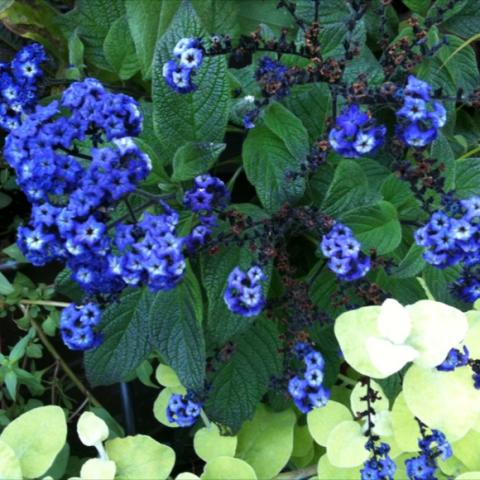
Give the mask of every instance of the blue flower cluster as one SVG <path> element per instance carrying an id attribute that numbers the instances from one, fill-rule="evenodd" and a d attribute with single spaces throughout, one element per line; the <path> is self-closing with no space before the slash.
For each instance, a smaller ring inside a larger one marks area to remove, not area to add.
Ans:
<path id="1" fill-rule="evenodd" d="M 60 320 L 60 331 L 62 339 L 66 346 L 72 350 L 89 350 L 95 348 L 102 343 L 103 339 L 102 335 L 96 332 L 96 328 L 100 322 L 101 316 L 101 312 L 97 304 L 88 303 L 80 307 L 74 304 L 68 305 L 62 312 Z"/>
<path id="2" fill-rule="evenodd" d="M 298 342 L 294 347 L 294 351 L 297 357 L 303 362 L 305 369 L 301 376 L 297 375 L 293 376 L 289 381 L 288 390 L 295 404 L 302 413 L 307 413 L 314 408 L 319 408 L 325 406 L 330 398 L 330 390 L 323 386 L 324 372 L 325 362 L 320 352 L 314 350 L 312 346 L 303 342 Z"/>
<path id="3" fill-rule="evenodd" d="M 438 101 L 433 101 L 430 97 L 432 88 L 429 84 L 410 75 L 406 87 L 403 91 L 403 105 L 396 113 L 400 123 L 397 126 L 397 133 L 408 146 L 423 148 L 437 138 L 439 129 L 445 125 L 446 121 L 446 111 L 442 104 Z"/>
<path id="4" fill-rule="evenodd" d="M 0 108 L 0 126 L 3 130 L 10 131 L 16 128 L 21 124 L 23 115 L 31 113 L 37 102 L 38 81 L 43 77 L 43 72 L 41 66 L 47 59 L 46 53 L 40 44 L 31 44 L 21 49 L 10 63 L 0 63 L 0 91 L 1 95 Z"/>
<path id="5" fill-rule="evenodd" d="M 442 371 L 454 371 L 458 367 L 467 366 L 469 359 L 469 351 L 467 347 L 463 345 L 463 352 L 461 352 L 457 349 L 452 348 L 449 352 L 445 360 L 441 364 L 436 367 L 437 370 Z"/>
<path id="6" fill-rule="evenodd" d="M 361 110 L 359 105 L 353 104 L 344 108 L 341 113 L 336 119 L 335 127 L 331 129 L 329 136 L 329 143 L 336 152 L 345 157 L 356 158 L 369 154 L 373 154 L 383 144 L 386 133 L 386 127 L 382 125 L 376 126 L 373 120 L 369 115 Z"/>
<path id="7" fill-rule="evenodd" d="M 175 58 L 168 61 L 163 67 L 163 75 L 167 84 L 171 88 L 178 93 L 189 93 L 195 91 L 197 87 L 193 82 L 193 78 L 197 68 L 201 66 L 203 59 L 204 53 L 200 39 L 190 38 L 182 38 L 175 46 L 173 52 Z"/>
<path id="8" fill-rule="evenodd" d="M 418 442 L 421 453 L 417 456 L 406 460 L 405 462 L 407 475 L 410 480 L 431 480 L 437 477 L 434 476 L 437 468 L 436 458 L 440 457 L 444 461 L 452 456 L 452 449 L 444 434 L 437 430 L 432 430 L 430 434 L 425 436 Z"/>
<path id="9" fill-rule="evenodd" d="M 202 404 L 193 400 L 192 395 L 187 393 L 185 396 L 178 394 L 173 394 L 170 398 L 166 410 L 166 416 L 169 422 L 176 423 L 181 427 L 189 427 L 193 425 L 201 414 Z"/>
<path id="10" fill-rule="evenodd" d="M 119 200 L 135 190 L 137 184 L 147 176 L 151 168 L 150 160 L 134 143 L 131 136 L 136 136 L 141 132 L 142 116 L 136 101 L 126 95 L 109 93 L 95 79 L 87 79 L 71 85 L 64 93 L 60 102 L 52 102 L 48 107 L 38 107 L 19 128 L 11 132 L 7 139 L 4 151 L 6 160 L 16 169 L 18 182 L 33 205 L 30 224 L 19 229 L 18 244 L 23 254 L 36 266 L 55 260 L 63 260 L 72 272 L 72 277 L 88 294 L 115 293 L 130 285 L 146 284 L 153 290 L 166 290 L 176 285 L 182 276 L 185 266 L 181 242 L 174 233 L 179 219 L 177 213 L 164 204 L 165 214 L 155 216 L 148 214 L 135 226 L 122 223 L 117 226 L 114 241 L 108 234 L 111 212 Z M 109 146 L 90 148 L 88 140 L 95 145 L 109 141 Z M 91 155 L 86 155 L 79 150 L 85 145 Z M 71 111 L 68 117 L 63 113 L 67 110 Z"/>
<path id="11" fill-rule="evenodd" d="M 199 225 L 195 226 L 185 240 L 187 248 L 191 253 L 195 252 L 197 248 L 203 246 L 211 236 L 213 229 L 217 224 L 216 217 L 213 213 L 216 210 L 221 210 L 225 209 L 230 199 L 230 194 L 222 180 L 209 174 L 203 174 L 195 178 L 193 187 L 185 193 L 183 200 L 185 207 L 199 214 Z"/>
<path id="12" fill-rule="evenodd" d="M 427 224 L 415 231 L 415 240 L 418 245 L 425 248 L 423 256 L 428 263 L 442 269 L 462 262 L 467 270 L 479 264 L 480 260 L 480 197 L 472 197 L 468 199 L 460 201 L 457 209 L 459 219 L 440 211 L 433 214 Z M 466 302 L 473 302 L 480 297 L 480 281 L 476 275 L 467 275 L 458 281 L 454 288 L 458 296 Z"/>
<path id="13" fill-rule="evenodd" d="M 266 280 L 266 277 L 262 270 L 259 266 L 252 266 L 247 272 L 243 272 L 240 267 L 236 267 L 229 275 L 227 282 L 227 287 L 224 294 L 224 300 L 229 310 L 245 317 L 249 317 L 259 315 L 266 303 L 261 282 Z"/>
<path id="14" fill-rule="evenodd" d="M 364 464 L 363 468 L 360 472 L 361 476 L 361 480 L 393 480 L 396 469 L 396 465 L 389 455 L 390 450 L 390 446 L 383 442 L 377 446 L 372 440 L 368 440 L 365 447 L 374 454 L 372 458 L 368 459 Z"/>
<path id="15" fill-rule="evenodd" d="M 361 245 L 355 238 L 351 229 L 340 223 L 336 223 L 332 229 L 327 234 L 323 236 L 320 246 L 323 255 L 328 258 L 328 266 L 330 270 L 336 274 L 339 279 L 346 281 L 354 281 L 366 275 L 369 271 L 371 267 L 371 258 L 360 251 Z"/>

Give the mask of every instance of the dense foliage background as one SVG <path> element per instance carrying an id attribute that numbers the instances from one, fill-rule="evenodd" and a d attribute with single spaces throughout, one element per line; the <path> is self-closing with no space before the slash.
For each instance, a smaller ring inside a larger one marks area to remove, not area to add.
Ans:
<path id="1" fill-rule="evenodd" d="M 371 420 L 370 396 L 376 391 L 386 403 L 375 412 L 396 408 L 393 431 L 379 434 L 401 461 L 415 455 L 420 430 L 413 417 L 445 433 L 454 446 L 454 459 L 435 474 L 441 479 L 480 469 L 480 449 L 466 447 L 479 441 L 477 398 L 462 390 L 471 380 L 471 371 L 444 396 L 456 398 L 455 387 L 472 403 L 445 403 L 431 423 L 421 415 L 438 407 L 428 404 L 416 409 L 403 398 L 405 363 L 387 377 L 368 374 L 348 359 L 334 321 L 340 315 L 393 298 L 404 305 L 432 299 L 468 313 L 471 329 L 480 321 L 472 306 L 477 296 L 458 295 L 462 280 L 480 284 L 476 263 L 465 273 L 463 263 L 437 269 L 413 235 L 439 209 L 451 214 L 454 202 L 480 195 L 479 121 L 480 85 L 477 41 L 480 37 L 480 0 L 337 1 L 333 0 L 0 0 L 0 56 L 6 63 L 25 45 L 38 41 L 49 55 L 39 87 L 39 104 L 48 105 L 76 81 L 96 77 L 110 92 L 128 94 L 140 103 L 144 128 L 134 142 L 151 159 L 152 169 L 133 194 L 108 210 L 112 221 L 164 211 L 159 199 L 165 199 L 180 214 L 176 235 L 185 238 L 201 220 L 183 200 L 195 177 L 208 172 L 222 180 L 231 194 L 228 208 L 214 210 L 218 223 L 203 244 L 186 254 L 186 273 L 174 289 L 154 292 L 146 286 L 127 288 L 118 295 L 87 295 L 70 276 L 71 271 L 60 261 L 36 268 L 16 247 L 16 229 L 29 221 L 30 205 L 6 160 L 0 163 L 0 325 L 0 427 L 5 427 L 40 405 L 60 405 L 72 427 L 83 410 L 90 410 L 106 421 L 110 430 L 108 455 L 117 462 L 117 478 L 165 478 L 186 471 L 213 478 L 298 478 L 358 478 L 372 429 L 340 435 L 337 444 L 353 444 L 352 450 L 333 446 L 326 457 L 327 437 L 337 423 Z M 431 85 L 431 96 L 446 108 L 446 121 L 425 146 L 411 147 L 399 131 L 398 109 L 410 74 Z M 288 382 L 298 369 L 291 347 L 307 340 L 325 359 L 323 386 L 331 391 L 330 404 L 305 416 L 295 409 L 287 391 Z M 378 147 L 358 158 L 337 152 L 328 136 L 346 105 L 359 104 L 388 133 Z M 103 343 L 85 354 L 67 349 L 59 337 L 59 318 L 64 307 L 91 299 L 101 304 Z M 25 425 L 57 423 L 60 436 L 43 468 L 21 473 L 27 479 L 47 474 L 56 479 L 78 474 L 93 445 L 67 432 L 56 410 L 49 410 L 43 419 L 25 421 Z M 370 261 L 368 274 L 347 282 L 333 272 L 318 245 L 336 221 L 349 226 Z M 261 284 L 267 304 L 260 314 L 246 317 L 229 309 L 223 298 L 229 275 L 237 265 L 243 269 L 260 264 L 267 279 Z M 164 68 L 181 38 L 202 39 L 203 62 L 193 77 L 194 92 L 178 93 L 165 80 Z M 202 417 L 208 428 L 177 429 L 164 415 L 171 395 L 193 393 L 202 405 Z M 261 71 L 265 56 L 281 64 L 289 74 Z M 130 445 L 110 441 L 139 433 L 157 440 L 155 446 L 137 435 Z M 160 460 L 147 472 L 141 450 Z M 468 345 L 472 359 L 479 358 L 476 332 Z M 82 140 L 76 147 L 81 156 L 91 153 L 92 144 Z M 438 320 L 436 329 L 447 336 L 456 329 Z M 469 427 L 460 432 L 442 418 L 447 416 Z M 368 326 L 352 320 L 351 338 Z M 439 384 L 421 398 L 440 396 L 443 387 Z M 409 391 L 431 381 L 418 375 Z M 18 438 L 41 436 L 41 432 L 23 431 Z M 471 412 L 468 422 L 451 412 Z M 120 465 L 125 454 L 131 456 L 131 465 Z M 228 461 L 213 463 L 219 451 Z M 407 478 L 403 470 L 394 478 Z M 354 458 L 352 466 L 343 457 Z"/>

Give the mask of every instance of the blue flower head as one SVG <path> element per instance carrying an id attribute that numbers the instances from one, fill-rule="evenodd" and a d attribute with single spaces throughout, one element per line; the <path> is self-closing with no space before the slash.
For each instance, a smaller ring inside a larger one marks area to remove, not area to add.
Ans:
<path id="1" fill-rule="evenodd" d="M 100 345 L 103 340 L 103 336 L 95 331 L 100 321 L 101 313 L 99 308 L 96 304 L 88 303 L 85 306 L 78 307 L 72 303 L 62 311 L 60 322 L 60 331 L 62 339 L 66 346 L 72 350 L 90 350 Z"/>
<path id="2" fill-rule="evenodd" d="M 190 427 L 195 423 L 200 415 L 202 407 L 201 403 L 194 400 L 192 394 L 187 393 L 187 395 L 173 394 L 170 398 L 166 410 L 166 415 L 169 422 L 178 424 L 181 427 Z"/>

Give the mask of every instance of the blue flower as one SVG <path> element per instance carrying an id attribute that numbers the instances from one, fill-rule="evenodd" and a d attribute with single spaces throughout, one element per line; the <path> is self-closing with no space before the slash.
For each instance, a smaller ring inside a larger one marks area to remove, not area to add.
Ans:
<path id="1" fill-rule="evenodd" d="M 445 360 L 441 364 L 436 367 L 438 371 L 452 371 L 459 367 L 468 365 L 469 355 L 469 351 L 467 347 L 463 345 L 463 353 L 456 349 L 451 349 L 448 354 Z"/>
<path id="2" fill-rule="evenodd" d="M 223 210 L 227 205 L 230 198 L 230 193 L 226 188 L 224 182 L 219 179 L 208 174 L 195 176 L 193 188 L 186 192 L 183 200 L 185 207 L 190 209 L 194 212 L 199 212 L 203 214 L 209 214 L 214 210 L 218 209 Z"/>
<path id="3" fill-rule="evenodd" d="M 428 458 L 424 453 L 419 456 L 405 460 L 406 470 L 407 475 L 410 480 L 432 480 L 436 467 L 432 465 Z"/>
<path id="4" fill-rule="evenodd" d="M 181 427 L 190 427 L 195 423 L 200 415 L 202 407 L 201 403 L 194 400 L 192 394 L 188 393 L 184 396 L 177 394 L 173 394 L 170 398 L 166 410 L 166 416 L 169 422 L 178 424 Z"/>
<path id="5" fill-rule="evenodd" d="M 103 336 L 95 331 L 101 319 L 101 313 L 99 307 L 95 304 L 89 303 L 81 307 L 71 304 L 62 311 L 60 322 L 60 331 L 62 339 L 66 346 L 72 350 L 90 350 L 99 346 L 103 340 Z"/>

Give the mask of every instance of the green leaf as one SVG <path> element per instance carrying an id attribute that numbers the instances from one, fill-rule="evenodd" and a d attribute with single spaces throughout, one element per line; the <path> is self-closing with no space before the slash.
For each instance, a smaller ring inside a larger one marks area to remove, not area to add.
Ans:
<path id="1" fill-rule="evenodd" d="M 475 446 L 479 444 L 480 440 L 480 433 L 473 430 L 471 430 L 460 440 L 452 444 L 453 452 L 454 456 L 460 460 L 467 468 L 468 470 L 475 471 L 480 470 L 480 457 Z"/>
<path id="2" fill-rule="evenodd" d="M 20 463 L 16 456 L 15 452 L 8 444 L 1 440 L 0 441 L 0 478 L 4 479 L 15 480 L 22 480 L 22 472 Z"/>
<path id="3" fill-rule="evenodd" d="M 128 23 L 125 15 L 116 20 L 112 25 L 104 41 L 103 46 L 105 57 L 121 80 L 127 80 L 136 74 L 140 69 L 139 63 L 137 57 L 134 44 L 128 28 Z"/>
<path id="4" fill-rule="evenodd" d="M 416 13 L 418 13 L 423 16 L 426 14 L 431 3 L 431 0 L 402 0 L 405 5 L 411 10 Z"/>
<path id="5" fill-rule="evenodd" d="M 301 176 L 294 180 L 287 178 L 288 171 L 298 172 L 301 166 L 306 160 L 309 150 L 308 133 L 299 119 L 279 103 L 272 103 L 267 107 L 262 121 L 250 131 L 243 145 L 242 155 L 246 174 L 249 180 L 255 187 L 258 196 L 265 209 L 270 212 L 277 211 L 283 204 L 301 199 L 305 189 L 305 179 Z"/>
<path id="6" fill-rule="evenodd" d="M 359 468 L 340 468 L 335 466 L 331 464 L 326 453 L 320 459 L 318 463 L 318 467 L 317 474 L 319 480 L 358 480 L 359 476 Z"/>
<path id="7" fill-rule="evenodd" d="M 456 161 L 456 167 L 455 192 L 458 197 L 464 199 L 476 195 L 480 195 L 480 158 L 468 158 L 461 160 Z"/>
<path id="8" fill-rule="evenodd" d="M 472 36 L 480 31 L 480 0 L 469 0 L 464 2 L 460 9 L 458 10 L 452 15 L 444 16 L 445 20 L 442 26 L 450 32 L 465 38 Z"/>
<path id="9" fill-rule="evenodd" d="M 123 438 L 117 438 L 106 442 L 106 449 L 109 459 L 115 462 L 116 466 L 116 473 L 115 478 L 119 480 L 135 480 L 140 478 L 147 479 L 149 478 L 168 479 L 175 463 L 175 453 L 173 449 L 166 445 L 160 443 L 146 435 L 136 435 Z"/>
<path id="10" fill-rule="evenodd" d="M 71 271 L 65 268 L 57 276 L 54 283 L 56 291 L 67 297 L 76 303 L 80 303 L 85 295 L 83 291 L 79 285 L 75 281 L 71 279 Z"/>
<path id="11" fill-rule="evenodd" d="M 114 22 L 125 14 L 124 0 L 78 0 L 75 5 L 75 9 L 65 14 L 61 20 L 62 27 L 71 31 L 77 29 L 78 34 L 85 47 L 85 60 L 101 70 L 110 69 L 104 55 L 103 45 L 109 31 Z"/>
<path id="12" fill-rule="evenodd" d="M 13 401 L 17 400 L 16 399 L 17 379 L 17 377 L 14 371 L 8 371 L 5 376 L 4 381 L 7 391 Z"/>
<path id="13" fill-rule="evenodd" d="M 458 368 L 451 372 L 442 372 L 435 369 L 426 369 L 413 364 L 405 375 L 403 386 L 403 391 L 406 403 L 411 412 L 430 427 L 441 430 L 452 442 L 461 438 L 476 424 L 480 411 L 480 392 L 472 387 L 471 371 L 468 367 Z"/>
<path id="14" fill-rule="evenodd" d="M 231 37 L 235 36 L 239 26 L 237 16 L 240 10 L 237 2 L 229 1 L 231 2 L 219 2 L 216 0 L 192 0 L 192 3 L 195 10 L 200 18 L 202 25 L 209 34 L 224 34 L 228 33 Z M 245 8 L 242 3 L 242 9 Z"/>
<path id="15" fill-rule="evenodd" d="M 259 318 L 253 326 L 245 333 L 234 340 L 235 350 L 231 360 L 219 366 L 213 377 L 208 399 L 205 406 L 206 413 L 212 420 L 230 427 L 234 432 L 238 430 L 244 421 L 252 416 L 259 401 L 266 391 L 271 377 L 279 374 L 281 367 L 280 357 L 278 351 L 279 343 L 277 329 L 271 320 Z"/>
<path id="16" fill-rule="evenodd" d="M 14 292 L 14 288 L 12 285 L 5 276 L 5 275 L 0 272 L 0 295 L 9 295 L 9 294 Z"/>
<path id="17" fill-rule="evenodd" d="M 103 313 L 102 324 L 105 341 L 101 346 L 85 354 L 85 366 L 88 378 L 92 385 L 111 384 L 126 378 L 148 355 L 152 350 L 157 349 L 165 360 L 175 370 L 184 386 L 195 391 L 203 388 L 205 361 L 205 346 L 201 326 L 202 316 L 201 297 L 198 284 L 193 274 L 189 272 L 181 283 L 170 291 L 153 293 L 146 288 L 129 290 L 121 297 L 122 302 L 108 306 Z"/>
<path id="18" fill-rule="evenodd" d="M 360 466 L 371 454 L 365 448 L 366 438 L 363 433 L 361 426 L 356 421 L 348 420 L 337 425 L 331 432 L 327 441 L 327 456 L 331 464 L 337 467 L 344 468 L 348 468 Z"/>
<path id="19" fill-rule="evenodd" d="M 369 85 L 380 85 L 384 79 L 384 75 L 382 67 L 370 49 L 366 46 L 362 46 L 360 50 L 360 54 L 352 60 L 348 62 L 343 75 L 343 81 L 351 83 L 355 82 L 358 78 L 359 75 L 366 75 Z"/>
<path id="20" fill-rule="evenodd" d="M 59 406 L 47 406 L 35 408 L 19 416 L 4 429 L 0 436 L 0 441 L 5 443 L 14 450 L 16 456 L 20 463 L 23 477 L 28 478 L 34 478 L 42 476 L 49 468 L 64 445 L 66 441 L 67 429 L 64 411 Z"/>
<path id="21" fill-rule="evenodd" d="M 230 96 L 226 60 L 223 56 L 205 57 L 202 64 L 194 78 L 194 83 L 199 86 L 194 93 L 186 94 L 179 94 L 171 90 L 163 77 L 163 65 L 172 58 L 172 51 L 178 40 L 184 37 L 202 37 L 207 33 L 202 29 L 199 19 L 188 0 L 184 0 L 173 20 L 168 30 L 157 43 L 153 67 L 153 102 L 154 126 L 157 136 L 165 148 L 166 156 L 172 156 L 178 148 L 185 143 L 191 141 L 210 142 L 219 143 L 223 141 L 226 125 L 228 120 Z"/>
<path id="22" fill-rule="evenodd" d="M 236 456 L 244 460 L 253 467 L 258 478 L 272 478 L 276 476 L 287 463 L 292 453 L 293 447 L 293 434 L 296 417 L 294 413 L 291 409 L 278 413 L 268 411 L 264 405 L 260 403 L 253 419 L 245 422 L 238 435 L 238 444 Z"/>
<path id="23" fill-rule="evenodd" d="M 445 177 L 445 190 L 449 191 L 453 189 L 455 185 L 455 172 L 456 168 L 455 155 L 449 142 L 448 141 L 446 136 L 440 132 L 440 134 L 436 140 L 432 143 L 431 150 L 431 157 L 444 165 L 445 169 L 444 175 Z"/>
<path id="24" fill-rule="evenodd" d="M 356 416 L 367 409 L 367 405 L 366 400 L 362 400 L 362 397 L 365 397 L 367 390 L 366 386 L 359 381 L 355 386 L 350 395 L 350 402 L 351 410 L 354 414 Z M 389 403 L 388 399 L 383 391 L 382 387 L 376 382 L 374 380 L 370 380 L 370 384 L 371 388 L 377 392 L 377 398 L 373 406 L 375 413 L 382 411 L 389 410 Z"/>
<path id="25" fill-rule="evenodd" d="M 292 28 L 292 23 L 291 18 L 288 12 L 283 8 L 278 10 L 276 7 L 278 3 L 276 0 L 265 0 L 260 2 L 257 0 L 242 0 L 241 7 L 239 10 L 238 19 L 239 29 L 241 33 L 253 32 L 262 23 L 267 25 L 276 33 L 280 33 L 283 28 Z"/>
<path id="26" fill-rule="evenodd" d="M 391 275 L 395 278 L 399 278 L 401 279 L 415 277 L 425 268 L 426 264 L 425 260 L 423 259 L 423 255 L 424 249 L 416 244 L 417 243 L 412 243 L 406 255 L 401 261 L 397 267 L 392 270 Z"/>
<path id="27" fill-rule="evenodd" d="M 237 436 L 227 436 L 221 435 L 218 427 L 213 423 L 207 428 L 201 428 L 195 433 L 193 443 L 195 452 L 200 458 L 206 462 L 209 462 L 215 458 L 221 456 L 231 457 L 235 455 L 237 444 Z"/>
<path id="28" fill-rule="evenodd" d="M 181 0 L 169 0 L 165 2 L 148 0 L 125 0 L 125 4 L 127 19 L 131 34 L 135 47 L 138 61 L 141 68 L 142 74 L 145 79 L 150 79 L 152 72 L 152 65 L 155 48 L 157 41 L 166 31 L 181 3 Z"/>
<path id="29" fill-rule="evenodd" d="M 427 264 L 422 275 L 426 283 L 428 288 L 436 300 L 442 302 L 461 308 L 465 307 L 465 305 L 452 295 L 449 287 L 451 283 L 457 280 L 461 269 L 457 266 L 450 267 L 443 269 L 439 269 Z"/>
<path id="30" fill-rule="evenodd" d="M 358 208 L 350 211 L 345 215 L 340 217 L 344 223 L 352 229 L 357 239 L 361 242 L 364 249 L 375 249 L 379 255 L 383 255 L 392 251 L 401 243 L 401 227 L 395 207 L 390 202 L 382 201 L 375 205 Z"/>
<path id="31" fill-rule="evenodd" d="M 351 160 L 342 160 L 335 170 L 334 176 L 323 201 L 321 207 L 324 212 L 329 215 L 335 216 L 340 213 L 344 213 L 366 203 L 368 195 L 368 180 L 361 166 L 358 162 Z"/>
<path id="32" fill-rule="evenodd" d="M 177 375 L 173 369 L 166 365 L 160 364 L 157 368 L 155 373 L 155 377 L 158 383 L 163 386 L 173 388 L 181 387 L 181 383 Z"/>
<path id="33" fill-rule="evenodd" d="M 153 413 L 157 421 L 166 426 L 170 428 L 178 428 L 180 427 L 177 423 L 171 422 L 167 419 L 166 412 L 167 407 L 170 399 L 173 394 L 186 394 L 186 390 L 182 387 L 178 386 L 180 387 L 170 388 L 168 387 L 162 390 L 155 400 L 153 407 Z"/>
<path id="34" fill-rule="evenodd" d="M 322 446 L 326 446 L 330 434 L 335 427 L 342 422 L 352 420 L 352 415 L 349 409 L 341 403 L 331 400 L 322 408 L 316 408 L 307 414 L 307 424 L 310 433 L 316 443 Z"/>
<path id="35" fill-rule="evenodd" d="M 11 203 L 12 199 L 10 196 L 2 192 L 0 192 L 0 209 L 2 209 L 6 207 Z"/>
<path id="36" fill-rule="evenodd" d="M 221 456 L 215 458 L 206 464 L 203 473 L 200 478 L 203 480 L 216 480 L 220 479 L 239 480 L 256 480 L 257 478 L 253 469 L 249 464 L 239 459 L 225 456 Z"/>
<path id="37" fill-rule="evenodd" d="M 207 172 L 215 163 L 220 155 L 224 150 L 227 145 L 223 143 L 219 144 L 202 142 L 188 142 L 177 150 L 173 159 L 173 168 L 172 181 L 184 181 L 193 179 L 196 176 Z"/>
<path id="38" fill-rule="evenodd" d="M 327 85 L 323 83 L 315 83 L 317 84 L 304 85 L 293 87 L 290 95 L 286 96 L 282 103 L 295 115 L 300 119 L 307 130 L 311 141 L 320 137 L 326 127 L 326 119 L 331 113 L 331 98 L 330 91 Z M 314 116 L 311 112 L 315 112 Z"/>
<path id="39" fill-rule="evenodd" d="M 416 421 L 413 413 L 409 409 L 405 401 L 404 394 L 400 393 L 396 399 L 393 406 L 391 419 L 392 421 L 392 428 L 395 441 L 402 450 L 406 452 L 418 452 L 418 438 L 420 438 L 420 431 L 418 422 Z"/>

